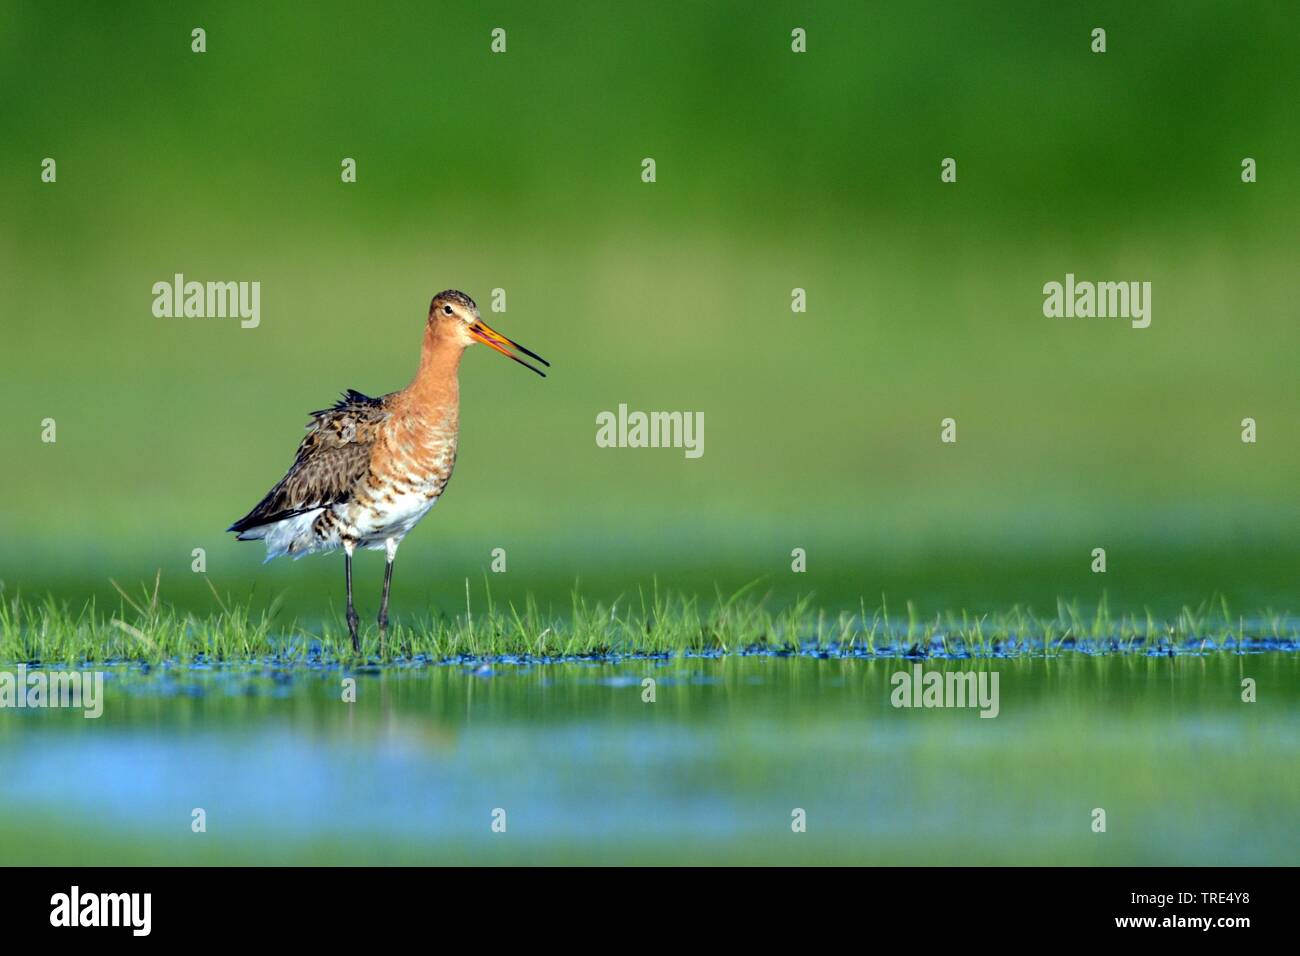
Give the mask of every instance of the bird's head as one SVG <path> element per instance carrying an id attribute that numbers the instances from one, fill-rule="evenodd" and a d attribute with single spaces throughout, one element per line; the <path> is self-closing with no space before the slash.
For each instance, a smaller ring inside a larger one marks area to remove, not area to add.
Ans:
<path id="1" fill-rule="evenodd" d="M 464 347 L 479 341 L 545 378 L 545 373 L 519 357 L 510 350 L 524 354 L 548 367 L 550 363 L 538 355 L 491 328 L 481 319 L 477 305 L 467 294 L 454 290 L 446 290 L 435 296 L 431 303 L 428 321 L 431 330 L 450 336 Z"/>

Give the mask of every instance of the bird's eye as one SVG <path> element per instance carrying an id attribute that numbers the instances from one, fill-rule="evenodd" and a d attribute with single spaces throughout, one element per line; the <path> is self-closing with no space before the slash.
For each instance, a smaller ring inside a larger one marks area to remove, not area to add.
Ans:
<path id="1" fill-rule="evenodd" d="M 444 305 L 443 311 L 445 315 L 449 316 L 453 314 L 453 308 L 449 305 Z"/>

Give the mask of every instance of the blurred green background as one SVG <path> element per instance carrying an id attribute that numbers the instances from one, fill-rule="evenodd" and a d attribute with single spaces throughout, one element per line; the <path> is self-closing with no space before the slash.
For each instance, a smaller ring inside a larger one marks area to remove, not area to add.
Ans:
<path id="1" fill-rule="evenodd" d="M 480 348 L 462 366 L 462 437 L 457 472 L 443 500 L 403 547 L 394 582 L 399 613 L 463 608 L 465 577 L 497 598 L 563 602 L 573 584 L 606 599 L 651 583 L 707 595 L 757 579 L 778 603 L 811 591 L 829 607 L 914 599 L 923 610 L 1109 597 L 1113 609 L 1170 608 L 1223 592 L 1241 610 L 1287 605 L 1299 566 L 1300 415 L 1295 390 L 1300 57 L 1294 4 L 813 3 L 495 4 L 8 4 L 0 8 L 0 441 L 0 575 L 7 591 L 80 601 L 162 573 L 164 599 L 203 610 L 214 603 L 190 556 L 200 546 L 219 590 L 308 617 L 341 605 L 342 562 L 335 556 L 259 567 L 263 548 L 223 533 L 287 468 L 307 415 L 349 387 L 380 395 L 410 380 L 431 294 L 457 286 L 487 305 L 493 287 L 507 290 L 508 311 L 489 320 L 555 364 L 546 382 Z M 1152 281 L 1153 324 L 1044 318 L 1041 286 L 1070 272 L 1082 279 Z M 705 454 L 595 447 L 595 415 L 623 403 L 634 409 L 704 411 Z M 151 286 L 180 272 L 190 279 L 261 281 L 261 324 L 153 317 Z M 372 615 L 383 563 L 373 554 L 359 566 L 362 613 Z M 1091 548 L 1108 549 L 1108 574 L 1089 573 Z M 487 574 L 492 548 L 507 549 L 508 573 Z M 939 443 L 939 421 L 957 419 L 958 444 Z M 940 184 L 940 160 L 957 158 L 958 183 Z M 791 288 L 807 289 L 808 314 L 790 313 Z M 1094 26 L 1108 29 L 1108 53 L 1089 52 Z M 1239 440 L 1244 416 L 1258 420 L 1259 444 Z M 508 53 L 489 52 L 492 28 L 508 30 Z M 1239 181 L 1245 156 L 1258 160 L 1258 184 Z M 794 26 L 808 30 L 808 53 L 790 52 Z M 57 159 L 57 184 L 40 182 L 42 158 Z M 790 572 L 793 547 L 807 549 L 808 573 Z M 340 182 L 342 158 L 357 159 L 358 182 Z M 191 53 L 191 28 L 207 30 L 207 53 Z M 642 158 L 657 160 L 657 183 L 640 182 Z M 57 420 L 57 444 L 40 442 L 45 417 Z"/>

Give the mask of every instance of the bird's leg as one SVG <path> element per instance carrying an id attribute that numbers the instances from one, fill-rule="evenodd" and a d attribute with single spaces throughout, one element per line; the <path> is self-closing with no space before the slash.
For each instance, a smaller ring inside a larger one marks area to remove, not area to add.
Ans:
<path id="1" fill-rule="evenodd" d="M 389 598 L 394 561 L 398 543 L 396 539 L 391 538 L 386 541 L 387 558 L 384 577 L 382 598 L 378 618 L 381 641 L 386 634 L 388 626 L 388 614 Z"/>
<path id="2" fill-rule="evenodd" d="M 353 603 L 353 587 L 352 560 L 354 545 L 350 542 L 345 542 L 345 566 L 347 597 L 347 606 L 346 617 L 354 652 L 360 653 L 360 645 L 358 635 L 358 623 L 359 619 Z"/>

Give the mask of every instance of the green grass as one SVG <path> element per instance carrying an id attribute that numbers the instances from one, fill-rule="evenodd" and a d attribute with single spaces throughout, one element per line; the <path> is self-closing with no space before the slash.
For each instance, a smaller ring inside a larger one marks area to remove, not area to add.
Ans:
<path id="1" fill-rule="evenodd" d="M 1245 640 L 1292 648 L 1300 639 L 1300 625 L 1287 613 L 1236 614 L 1219 598 L 1169 616 L 1112 614 L 1105 598 L 1089 608 L 1060 599 L 1050 614 L 1019 606 L 997 612 L 947 611 L 923 618 L 909 601 L 899 614 L 884 598 L 874 608 L 861 601 L 857 612 L 828 613 L 807 596 L 776 610 L 750 587 L 706 601 L 649 587 L 612 603 L 588 599 L 575 589 L 566 608 L 543 607 L 531 596 L 520 605 L 495 603 L 487 586 L 476 595 L 466 579 L 464 612 L 395 622 L 383 640 L 374 624 L 363 628 L 361 655 L 355 654 L 341 620 L 327 620 L 315 629 L 281 618 L 275 606 L 256 613 L 212 590 L 213 609 L 205 615 L 165 604 L 157 580 L 134 596 L 119 587 L 119 606 L 105 610 L 91 600 L 78 608 L 50 597 L 38 601 L 11 594 L 0 600 L 0 662 L 207 661 L 244 661 L 271 657 L 286 663 L 366 659 L 386 661 L 519 657 L 546 659 L 577 656 L 824 652 L 839 655 L 933 654 L 939 656 L 1054 655 L 1082 645 L 1096 651 L 1143 653 L 1155 647 L 1197 650 Z"/>

